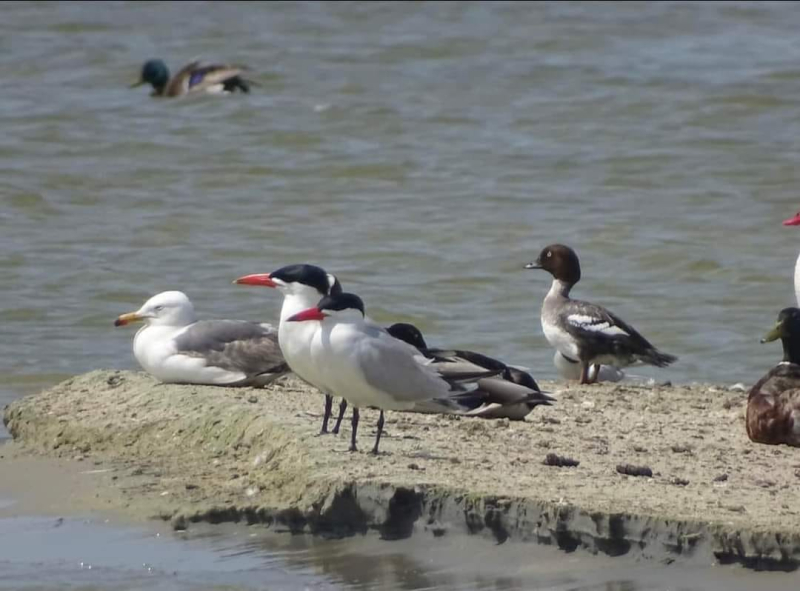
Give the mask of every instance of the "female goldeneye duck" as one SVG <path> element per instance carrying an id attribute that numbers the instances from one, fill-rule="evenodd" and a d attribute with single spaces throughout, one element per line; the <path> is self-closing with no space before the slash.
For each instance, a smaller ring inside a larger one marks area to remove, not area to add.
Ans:
<path id="1" fill-rule="evenodd" d="M 747 406 L 746 425 L 748 435 L 752 442 L 768 444 L 783 444 L 800 447 L 800 308 L 785 308 L 779 313 L 777 324 L 761 341 L 763 343 L 781 339 L 783 347 L 783 360 L 754 385 L 749 394 Z"/>
<path id="2" fill-rule="evenodd" d="M 542 328 L 547 341 L 565 357 L 578 360 L 581 366 L 580 383 L 595 383 L 596 375 L 590 376 L 589 367 L 594 364 L 610 365 L 618 368 L 640 363 L 664 367 L 676 361 L 677 357 L 660 352 L 631 326 L 601 306 L 569 298 L 570 290 L 581 278 L 580 264 L 576 253 L 569 246 L 554 244 L 544 248 L 535 262 L 527 264 L 525 268 L 547 270 L 553 277 L 553 283 L 543 302 L 541 317 Z"/>

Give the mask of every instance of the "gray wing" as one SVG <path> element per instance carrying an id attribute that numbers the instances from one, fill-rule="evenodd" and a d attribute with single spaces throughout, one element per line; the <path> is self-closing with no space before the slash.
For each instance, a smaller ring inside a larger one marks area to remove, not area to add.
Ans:
<path id="1" fill-rule="evenodd" d="M 203 357 L 209 365 L 219 367 L 228 371 L 239 371 L 250 377 L 266 374 L 285 373 L 288 369 L 279 346 L 277 332 L 273 327 L 252 322 L 229 320 L 208 320 L 194 323 L 175 338 L 175 345 L 178 352 L 185 355 Z"/>
<path id="2" fill-rule="evenodd" d="M 469 392 L 477 386 L 471 383 L 482 376 L 473 373 L 463 374 L 458 377 L 453 376 L 446 379 L 437 372 L 434 365 L 415 348 L 393 337 L 382 328 L 375 326 L 368 328 L 370 339 L 366 339 L 359 345 L 358 356 L 364 378 L 372 386 L 386 393 L 396 400 L 402 402 L 412 402 L 437 398 L 445 398 L 455 393 Z"/>

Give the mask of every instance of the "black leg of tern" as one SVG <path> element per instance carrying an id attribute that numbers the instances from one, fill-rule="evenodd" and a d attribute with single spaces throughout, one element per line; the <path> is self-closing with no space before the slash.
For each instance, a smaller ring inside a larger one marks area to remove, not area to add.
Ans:
<path id="1" fill-rule="evenodd" d="M 379 418 L 377 424 L 377 431 L 375 443 L 372 452 L 373 455 L 377 455 L 379 452 L 379 444 L 381 436 L 383 431 L 384 423 L 384 411 L 381 409 Z"/>
<path id="2" fill-rule="evenodd" d="M 354 407 L 352 413 L 352 426 L 351 443 L 349 451 L 353 452 L 357 451 L 356 441 L 357 435 L 357 431 L 359 419 L 359 409 L 356 407 Z"/>
<path id="3" fill-rule="evenodd" d="M 328 423 L 331 416 L 332 412 L 333 397 L 329 394 L 325 394 L 325 408 L 322 426 L 321 428 L 320 435 L 328 433 Z"/>
<path id="4" fill-rule="evenodd" d="M 340 426 L 344 417 L 345 412 L 347 408 L 347 401 L 344 399 L 342 399 L 339 406 L 339 413 L 334 427 L 332 431 L 333 434 L 339 434 Z"/>

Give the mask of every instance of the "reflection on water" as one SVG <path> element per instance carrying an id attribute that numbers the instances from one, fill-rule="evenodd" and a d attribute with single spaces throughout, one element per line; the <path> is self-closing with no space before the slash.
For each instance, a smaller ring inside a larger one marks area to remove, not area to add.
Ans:
<path id="1" fill-rule="evenodd" d="M 772 591 L 796 586 L 800 580 L 794 575 L 744 572 L 736 568 L 669 567 L 638 563 L 622 558 L 612 560 L 579 553 L 567 554 L 551 548 L 509 543 L 499 546 L 489 540 L 465 537 L 444 540 L 422 537 L 412 540 L 387 542 L 370 535 L 341 540 L 329 540 L 307 536 L 275 533 L 260 526 L 198 526 L 181 535 L 162 530 L 115 526 L 93 520 L 19 517 L 0 519 L 0 589 L 84 589 L 181 591 L 185 590 L 306 589 L 401 590 L 439 589 L 517 591 L 536 589 L 559 591 L 645 591 L 669 589 L 679 591 L 743 591 L 755 588 Z"/>

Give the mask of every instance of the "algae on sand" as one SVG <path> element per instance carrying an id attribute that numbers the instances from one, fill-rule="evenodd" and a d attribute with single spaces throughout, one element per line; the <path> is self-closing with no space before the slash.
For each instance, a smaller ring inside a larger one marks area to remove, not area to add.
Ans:
<path id="1" fill-rule="evenodd" d="M 292 530 L 344 536 L 376 529 L 384 538 L 461 533 L 485 535 L 502 542 L 509 538 L 553 544 L 569 551 L 579 548 L 614 555 L 634 553 L 653 558 L 738 562 L 754 567 L 794 569 L 800 562 L 800 449 L 754 445 L 746 438 L 743 422 L 744 394 L 721 387 L 696 386 L 647 388 L 622 384 L 562 387 L 555 406 L 536 410 L 524 423 L 405 413 L 387 413 L 387 440 L 381 456 L 347 452 L 349 434 L 317 436 L 319 394 L 291 377 L 263 390 L 160 384 L 141 373 L 96 371 L 68 380 L 43 393 L 19 400 L 7 408 L 4 419 L 13 437 L 31 452 L 68 458 L 80 455 L 113 464 L 123 496 L 152 515 L 170 519 L 177 528 L 199 520 L 263 522 Z M 650 467 L 654 477 L 625 476 L 615 469 L 619 463 Z M 545 466 L 543 461 L 549 452 L 578 459 L 578 467 Z M 362 425 L 372 424 L 374 412 L 365 410 Z"/>

